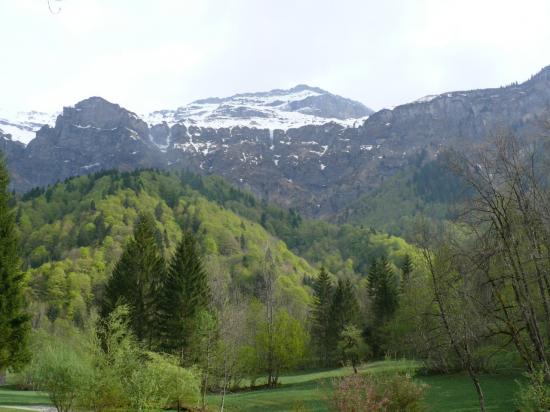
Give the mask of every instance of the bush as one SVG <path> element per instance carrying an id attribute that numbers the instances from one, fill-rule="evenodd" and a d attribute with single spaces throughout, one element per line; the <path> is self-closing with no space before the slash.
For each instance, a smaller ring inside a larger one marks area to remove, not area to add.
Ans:
<path id="1" fill-rule="evenodd" d="M 336 380 L 331 403 L 335 410 L 342 412 L 353 412 L 364 411 L 377 412 L 388 411 L 387 407 L 389 403 L 389 399 L 384 392 L 380 390 L 371 378 L 356 374 Z"/>
<path id="2" fill-rule="evenodd" d="M 47 392 L 53 404 L 59 412 L 69 412 L 77 403 L 84 392 L 84 389 L 91 375 L 91 364 L 85 359 L 70 346 L 61 342 L 52 342 L 46 344 L 30 367 L 31 369 L 30 375 L 34 384 L 41 390 Z"/>
<path id="3" fill-rule="evenodd" d="M 528 385 L 521 385 L 518 395 L 518 399 L 519 409 L 523 412 L 542 412 L 550 410 L 550 386 L 546 381 L 544 371 L 541 369 L 524 375 L 529 379 Z"/>
<path id="4" fill-rule="evenodd" d="M 423 396 L 426 388 L 424 384 L 415 383 L 409 374 L 404 375 L 394 375 L 388 378 L 382 383 L 389 398 L 388 411 L 420 412 L 424 410 L 422 403 Z"/>
<path id="5" fill-rule="evenodd" d="M 409 374 L 402 374 L 383 376 L 360 375 L 355 374 L 343 378 L 337 379 L 334 384 L 334 389 L 331 403 L 335 410 L 342 412 L 356 412 L 360 411 L 379 412 L 420 412 L 424 410 L 422 402 L 425 386 L 414 382 Z"/>
<path id="6" fill-rule="evenodd" d="M 23 376 L 28 377 L 37 388 L 46 392 L 59 412 L 68 412 L 76 408 L 96 412 L 111 410 L 158 411 L 170 406 L 177 405 L 191 408 L 197 405 L 200 391 L 197 373 L 193 370 L 181 368 L 173 358 L 143 351 L 129 330 L 126 320 L 128 311 L 126 307 L 119 307 L 104 321 L 98 321 L 88 336 L 73 330 L 53 336 L 40 336 L 41 345 L 35 350 L 34 358 Z"/>

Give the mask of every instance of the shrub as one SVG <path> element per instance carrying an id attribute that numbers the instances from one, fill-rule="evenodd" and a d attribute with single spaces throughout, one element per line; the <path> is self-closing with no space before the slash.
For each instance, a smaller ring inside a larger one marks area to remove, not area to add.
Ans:
<path id="1" fill-rule="evenodd" d="M 424 410 L 422 403 L 423 396 L 426 388 L 426 384 L 420 384 L 413 381 L 411 375 L 407 374 L 406 375 L 399 374 L 388 377 L 382 384 L 384 387 L 389 398 L 388 411 L 420 412 Z"/>
<path id="2" fill-rule="evenodd" d="M 533 372 L 525 374 L 529 382 L 527 385 L 520 385 L 520 390 L 518 394 L 518 399 L 519 409 L 523 412 L 541 412 L 550 410 L 550 386 L 546 381 L 544 371 L 540 369 Z"/>
<path id="3" fill-rule="evenodd" d="M 409 374 L 401 374 L 382 376 L 361 375 L 355 374 L 335 380 L 333 395 L 331 402 L 335 410 L 342 412 L 357 412 L 361 411 L 378 412 L 420 412 L 424 410 L 422 402 L 425 386 L 414 382 Z"/>
<path id="4" fill-rule="evenodd" d="M 332 405 L 334 409 L 340 412 L 357 412 L 361 411 L 384 412 L 388 410 L 389 399 L 384 391 L 382 393 L 372 379 L 361 375 L 355 374 L 336 380 L 332 400 Z"/>
<path id="5" fill-rule="evenodd" d="M 77 408 L 88 411 L 99 412 L 111 410 L 153 411 L 176 405 L 192 408 L 197 405 L 200 391 L 198 374 L 193 370 L 181 368 L 173 358 L 158 354 L 145 352 L 129 330 L 126 319 L 128 312 L 127 307 L 117 307 L 106 320 L 97 322 L 94 328 L 87 335 L 72 330 L 53 336 L 41 334 L 40 345 L 36 348 L 34 358 L 23 376 L 39 389 L 47 392 L 52 402 L 59 412 L 68 412 Z"/>
<path id="6" fill-rule="evenodd" d="M 46 344 L 35 361 L 31 365 L 32 370 L 31 375 L 34 383 L 39 389 L 47 392 L 53 404 L 59 412 L 68 412 L 75 406 L 83 392 L 91 372 L 90 364 L 78 353 L 69 346 L 60 342 Z"/>

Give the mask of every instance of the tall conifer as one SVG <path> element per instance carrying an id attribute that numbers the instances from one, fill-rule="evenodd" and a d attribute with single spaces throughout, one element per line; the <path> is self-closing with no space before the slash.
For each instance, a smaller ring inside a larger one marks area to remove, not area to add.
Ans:
<path id="1" fill-rule="evenodd" d="M 157 229 L 153 218 L 148 214 L 141 214 L 134 228 L 133 238 L 128 242 L 122 255 L 115 267 L 111 278 L 107 283 L 103 308 L 103 315 L 107 315 L 119 304 L 123 303 L 130 306 L 130 324 L 137 338 L 151 347 L 158 332 L 158 294 L 165 275 L 165 264 L 158 241 Z"/>
<path id="2" fill-rule="evenodd" d="M 331 308 L 331 344 L 334 348 L 340 339 L 342 332 L 346 326 L 351 325 L 359 326 L 359 306 L 353 285 L 350 279 L 340 279 L 333 296 Z"/>
<path id="3" fill-rule="evenodd" d="M 371 269 L 369 273 L 369 294 L 372 300 L 373 313 L 377 323 L 383 324 L 393 316 L 397 308 L 399 294 L 397 278 L 389 262 L 385 256 L 383 256 L 371 265 Z"/>
<path id="4" fill-rule="evenodd" d="M 20 259 L 18 253 L 18 240 L 15 225 L 15 216 L 9 205 L 11 196 L 8 190 L 9 176 L 2 159 L 0 159 L 0 384 L 4 380 L 5 372 L 8 368 L 16 368 L 23 365 L 29 359 L 29 353 L 27 349 L 27 339 L 30 328 L 29 317 L 25 311 L 24 288 L 24 281 L 23 274 L 20 268 Z"/>
<path id="5" fill-rule="evenodd" d="M 313 285 L 314 294 L 313 311 L 313 316 L 312 335 L 318 349 L 321 363 L 324 366 L 328 366 L 330 354 L 332 349 L 330 336 L 331 330 L 331 311 L 333 288 L 329 276 L 323 266 L 318 276 Z"/>
<path id="6" fill-rule="evenodd" d="M 168 350 L 183 354 L 188 350 L 191 342 L 199 313 L 208 308 L 209 292 L 207 277 L 195 238 L 191 233 L 185 232 L 178 244 L 169 266 L 166 278 L 163 284 L 160 303 L 163 347 Z"/>

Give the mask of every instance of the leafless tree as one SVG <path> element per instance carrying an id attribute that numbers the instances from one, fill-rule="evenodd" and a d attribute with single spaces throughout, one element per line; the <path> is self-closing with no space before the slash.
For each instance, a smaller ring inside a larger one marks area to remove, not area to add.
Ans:
<path id="1" fill-rule="evenodd" d="M 472 283 L 467 272 L 463 270 L 461 263 L 454 253 L 444 228 L 440 227 L 433 231 L 426 221 L 417 228 L 419 236 L 419 244 L 427 267 L 430 280 L 430 285 L 435 305 L 435 316 L 439 321 L 439 325 L 447 339 L 449 347 L 455 354 L 462 367 L 467 371 L 478 396 L 480 411 L 485 412 L 485 399 L 474 363 L 473 348 L 479 339 L 481 327 L 479 320 L 479 315 L 472 301 Z M 439 339 L 433 340 L 439 343 Z"/>
<path id="2" fill-rule="evenodd" d="M 490 288 L 491 304 L 486 312 L 495 320 L 495 332 L 508 336 L 525 362 L 528 369 L 542 368 L 550 381 L 550 369 L 545 349 L 550 342 L 550 216 L 548 208 L 549 193 L 544 175 L 540 172 L 547 163 L 542 151 L 537 152 L 532 144 L 522 144 L 512 136 L 499 136 L 493 140 L 492 144 L 472 155 L 455 152 L 451 167 L 476 194 L 465 210 L 462 221 L 469 230 L 476 246 L 475 252 L 470 254 L 486 284 Z"/>

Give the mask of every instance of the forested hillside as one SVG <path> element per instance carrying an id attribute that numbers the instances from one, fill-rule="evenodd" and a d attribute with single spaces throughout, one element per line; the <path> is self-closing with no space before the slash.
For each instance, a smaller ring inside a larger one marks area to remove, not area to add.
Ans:
<path id="1" fill-rule="evenodd" d="M 365 275 L 371 260 L 386 254 L 395 265 L 400 265 L 407 253 L 413 253 L 413 248 L 400 239 L 364 228 L 332 225 L 323 221 L 305 220 L 294 210 L 287 211 L 258 201 L 251 195 L 237 190 L 215 176 L 207 178 L 184 172 L 178 173 L 144 171 L 127 174 L 109 172 L 75 178 L 43 190 L 37 189 L 21 197 L 17 204 L 16 217 L 22 240 L 22 251 L 35 299 L 45 305 L 41 310 L 54 319 L 58 316 L 81 317 L 91 309 L 132 231 L 133 225 L 141 211 L 154 215 L 159 237 L 166 256 L 172 253 L 182 230 L 189 230 L 198 237 L 202 252 L 213 267 L 221 267 L 231 275 L 232 282 L 246 293 L 253 294 L 255 282 L 267 248 L 271 248 L 277 269 L 283 276 L 279 282 L 285 287 L 290 299 L 305 307 L 309 301 L 310 289 L 306 287 L 322 264 L 335 275 L 358 277 Z"/>
<path id="2" fill-rule="evenodd" d="M 277 388 L 282 374 L 322 367 L 348 365 L 358 374 L 363 362 L 392 357 L 419 360 L 427 371 L 441 373 L 466 370 L 480 394 L 479 374 L 526 366 L 535 390 L 540 370 L 533 362 L 547 360 L 536 335 L 529 335 L 527 326 L 540 335 L 547 305 L 546 262 L 530 259 L 532 246 L 547 260 L 546 227 L 533 224 L 547 215 L 542 200 L 547 179 L 542 175 L 530 175 L 516 141 L 501 139 L 493 152 L 496 159 L 482 152 L 477 164 L 458 152 L 448 152 L 386 182 L 385 190 L 364 198 L 346 218 L 357 224 L 337 224 L 302 217 L 295 209 L 284 209 L 264 202 L 216 177 L 206 177 L 183 171 L 100 172 L 9 197 L 14 227 L 20 239 L 23 274 L 31 325 L 32 361 L 17 378 L 22 385 L 38 385 L 52 394 L 56 389 L 49 372 L 69 352 L 71 365 L 78 362 L 94 376 L 101 376 L 128 356 L 134 361 L 130 374 L 147 380 L 164 368 L 171 368 L 192 394 L 164 393 L 155 405 L 207 405 L 208 394 L 220 393 L 223 400 L 228 392 L 248 387 Z M 385 392 L 406 387 L 414 405 L 420 405 L 423 390 L 410 380 L 409 374 L 376 383 L 368 380 L 335 382 L 335 397 L 347 398 L 347 385 L 371 385 Z M 123 384 L 118 394 L 102 394 L 102 401 L 134 407 L 132 393 L 145 390 Z M 474 221 L 509 214 L 509 227 Z M 499 280 L 494 277 L 508 260 L 519 268 Z M 534 190 L 532 204 L 515 197 L 516 190 Z M 507 249 L 507 236 L 518 234 L 517 251 Z M 391 230 L 409 238 L 414 244 L 370 226 Z M 115 372 L 95 382 L 103 388 L 106 379 L 121 380 Z M 508 198 L 501 213 L 491 199 Z M 513 297 L 518 281 L 523 282 L 526 290 Z M 7 365 L 16 372 L 27 362 L 22 356 L 20 364 Z M 495 248 L 492 239 L 502 239 L 504 249 Z M 541 296 L 529 301 L 527 297 L 537 289 Z M 92 400 L 74 395 L 83 406 Z M 499 185 L 492 187 L 492 176 L 499 176 Z M 510 165 L 510 170 L 498 168 L 500 163 Z M 544 165 L 544 156 L 532 164 Z"/>
<path id="3" fill-rule="evenodd" d="M 410 241 L 414 241 L 419 218 L 428 219 L 434 222 L 449 221 L 455 220 L 462 210 L 465 201 L 473 196 L 472 190 L 462 179 L 453 172 L 450 160 L 456 153 L 450 150 L 444 150 L 434 159 L 427 158 L 424 152 L 416 158 L 403 170 L 383 182 L 380 187 L 354 201 L 342 212 L 338 216 L 336 220 L 356 225 L 364 225 L 405 238 Z"/>

